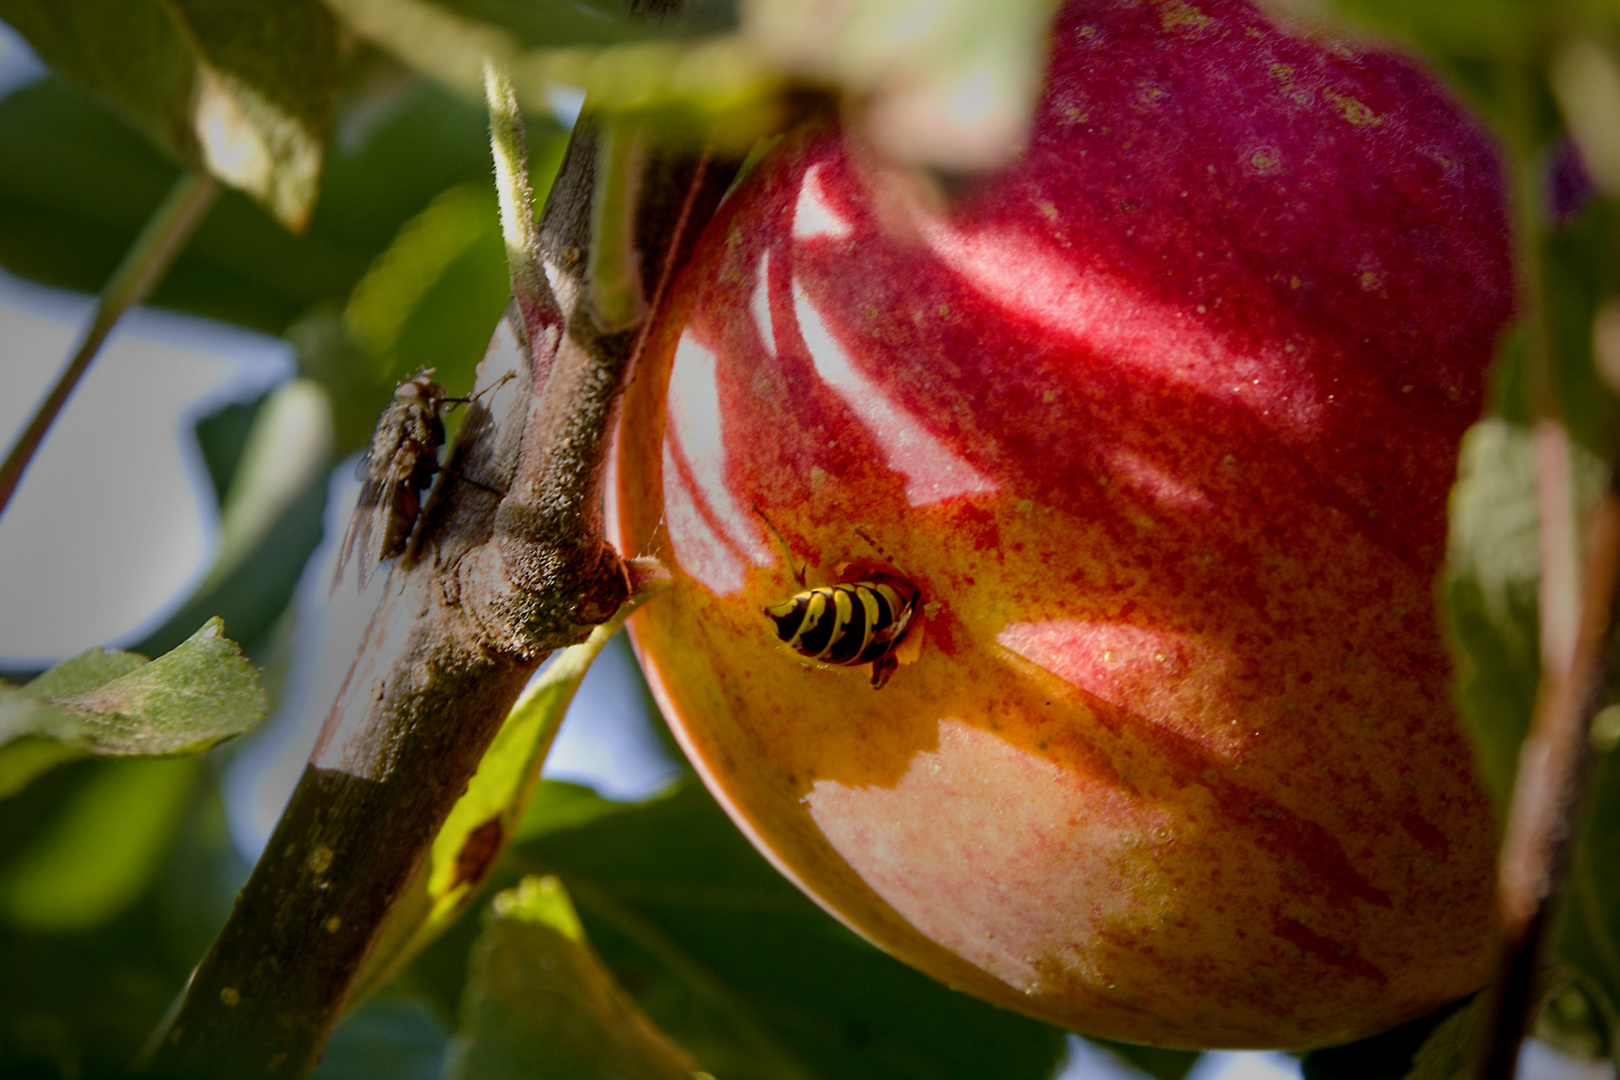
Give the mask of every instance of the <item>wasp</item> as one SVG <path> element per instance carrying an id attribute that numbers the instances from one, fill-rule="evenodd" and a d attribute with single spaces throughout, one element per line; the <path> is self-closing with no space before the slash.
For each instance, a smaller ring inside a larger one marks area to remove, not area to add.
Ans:
<path id="1" fill-rule="evenodd" d="M 434 474 L 442 469 L 437 456 L 446 436 L 442 416 L 446 406 L 465 403 L 471 399 L 447 397 L 443 386 L 433 380 L 434 369 L 426 369 L 396 388 L 392 401 L 379 418 L 368 449 L 357 465 L 356 478 L 363 482 L 355 511 L 347 528 L 331 583 L 334 591 L 353 553 L 360 550 L 359 580 L 363 590 L 379 563 L 404 553 L 422 510 L 422 493 L 431 485 Z"/>
<path id="2" fill-rule="evenodd" d="M 800 655 L 823 664 L 852 667 L 871 664 L 871 686 L 881 688 L 900 665 L 902 648 L 924 599 L 919 587 L 903 575 L 874 567 L 862 567 L 850 580 L 811 588 L 806 584 L 804 568 L 794 567 L 794 575 L 802 591 L 778 603 L 766 606 L 762 611 L 773 621 L 777 638 Z M 855 531 L 883 555 L 882 549 L 859 527 Z M 841 576 L 851 571 L 852 564 L 843 564 L 837 570 Z M 786 548 L 780 533 L 766 520 Z"/>

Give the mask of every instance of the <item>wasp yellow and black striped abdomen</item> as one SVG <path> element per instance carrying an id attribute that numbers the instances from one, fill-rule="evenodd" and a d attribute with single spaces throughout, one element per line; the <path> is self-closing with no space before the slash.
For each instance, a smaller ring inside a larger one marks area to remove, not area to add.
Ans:
<path id="1" fill-rule="evenodd" d="M 915 587 L 863 580 L 808 589 L 764 610 L 774 623 L 778 638 L 797 653 L 811 660 L 838 666 L 873 665 L 872 684 L 881 687 L 895 668 L 894 654 L 915 616 L 919 598 Z"/>

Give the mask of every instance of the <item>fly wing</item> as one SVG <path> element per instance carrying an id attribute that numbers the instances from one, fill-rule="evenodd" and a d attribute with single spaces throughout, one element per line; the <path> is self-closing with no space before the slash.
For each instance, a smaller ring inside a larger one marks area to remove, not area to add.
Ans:
<path id="1" fill-rule="evenodd" d="M 380 479 L 372 466 L 372 457 L 369 452 L 361 458 L 357 466 L 357 477 L 363 481 L 355 509 L 348 524 L 336 563 L 330 590 L 335 593 L 343 574 L 357 547 L 362 554 L 358 568 L 359 588 L 363 592 L 371 577 L 378 561 L 372 546 L 372 537 L 378 517 L 388 511 L 382 506 L 387 487 L 386 477 Z"/>

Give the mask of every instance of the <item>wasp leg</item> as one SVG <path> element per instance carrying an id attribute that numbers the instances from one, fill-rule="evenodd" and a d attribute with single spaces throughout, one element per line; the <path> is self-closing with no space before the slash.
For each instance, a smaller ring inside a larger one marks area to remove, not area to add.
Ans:
<path id="1" fill-rule="evenodd" d="M 899 666 L 897 658 L 891 653 L 872 661 L 871 686 L 875 689 L 881 689 Z"/>
<path id="2" fill-rule="evenodd" d="M 751 508 L 763 520 L 782 546 L 787 558 L 790 569 L 801 588 L 806 586 L 805 574 L 808 568 L 808 561 L 801 567 L 794 564 L 791 548 L 783 535 L 765 514 L 756 502 Z"/>

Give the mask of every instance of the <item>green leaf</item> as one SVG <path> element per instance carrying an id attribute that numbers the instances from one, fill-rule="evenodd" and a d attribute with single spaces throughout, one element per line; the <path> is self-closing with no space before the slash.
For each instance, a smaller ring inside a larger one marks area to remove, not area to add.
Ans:
<path id="1" fill-rule="evenodd" d="M 303 228 L 316 199 L 323 149 L 332 117 L 341 68 L 336 23 L 318 0 L 280 0 L 272 5 L 243 0 L 0 0 L 0 13 L 52 67 L 114 104 L 174 159 L 190 167 L 204 167 L 225 182 L 249 193 L 289 227 Z"/>
<path id="2" fill-rule="evenodd" d="M 1541 659 L 1538 628 L 1540 559 L 1533 431 L 1504 420 L 1492 419 L 1478 423 L 1466 434 L 1460 450 L 1459 476 L 1451 494 L 1448 554 L 1441 582 L 1447 625 L 1458 666 L 1457 694 L 1484 779 L 1504 811 L 1511 795 L 1520 746 L 1528 730 L 1539 685 Z M 1577 445 L 1568 444 L 1575 503 L 1582 519 L 1596 503 L 1607 473 L 1603 461 Z"/>
<path id="3" fill-rule="evenodd" d="M 396 384 L 429 367 L 439 381 L 456 392 L 470 385 L 494 327 L 510 298 L 510 284 L 494 189 L 489 180 L 486 149 L 485 176 L 440 192 L 422 211 L 404 223 L 385 250 L 374 259 L 342 307 L 327 304 L 310 312 L 289 333 L 300 355 L 300 366 L 325 386 L 334 401 L 338 453 L 348 453 L 367 444 L 378 415 Z M 556 130 L 542 126 L 533 140 L 535 189 L 543 196 L 555 174 L 565 141 Z"/>
<path id="4" fill-rule="evenodd" d="M 550 830 L 514 846 L 504 865 L 503 881 L 524 874 L 554 874 L 566 884 L 595 948 L 651 1021 L 693 1055 L 699 1067 L 728 1080 L 911 1080 L 1047 1079 L 1065 1054 L 1063 1033 L 950 990 L 876 950 L 815 906 L 755 851 L 701 786 L 690 783 L 663 797 L 590 820 L 575 828 Z"/>
<path id="5" fill-rule="evenodd" d="M 1362 24 L 1439 57 L 1518 63 L 1535 61 L 1546 46 L 1552 28 L 1546 5 L 1527 0 L 1414 0 L 1336 0 L 1339 9 Z"/>
<path id="6" fill-rule="evenodd" d="M 444 1021 L 419 999 L 390 996 L 366 1001 L 336 1027 L 310 1080 L 442 1080 L 449 1034 Z"/>
<path id="7" fill-rule="evenodd" d="M 158 0 L 133 0 L 127 3 L 110 3 L 93 0 L 0 0 L 0 17 L 21 34 L 44 62 L 117 108 L 153 142 L 181 164 L 199 163 L 198 148 L 190 120 L 197 59 L 168 12 Z"/>
<path id="8" fill-rule="evenodd" d="M 257 413 L 222 506 L 219 549 L 202 589 L 208 589 L 238 569 L 312 484 L 323 483 L 330 464 L 332 445 L 331 407 L 322 388 L 310 380 L 297 379 L 275 389 Z"/>
<path id="9" fill-rule="evenodd" d="M 24 737 L 0 747 L 0 799 L 4 799 L 25 787 L 36 777 L 68 761 L 85 756 L 85 752 L 77 747 L 46 738 Z"/>
<path id="10" fill-rule="evenodd" d="M 142 849 L 157 856 L 147 867 L 139 897 L 114 916 L 94 924 L 22 926 L 0 916 L 0 1077 L 121 1078 L 217 931 L 249 869 L 232 845 L 210 771 L 195 760 L 86 759 L 59 770 L 0 805 L 0 880 L 14 881 L 19 862 L 72 837 L 64 825 L 70 817 L 93 818 L 79 835 L 90 842 L 73 874 L 84 875 L 78 886 L 64 890 L 71 905 L 106 888 L 125 861 Z M 174 797 L 188 774 L 194 780 L 183 799 Z M 100 813 L 85 814 L 85 801 L 101 801 Z M 108 788 L 127 787 L 123 798 L 108 798 Z M 172 835 L 163 836 L 163 820 L 175 823 Z"/>
<path id="11" fill-rule="evenodd" d="M 1464 1080 L 1473 1075 L 1482 1028 L 1486 1022 L 1488 1003 L 1484 994 L 1478 995 L 1465 1006 L 1454 1012 L 1435 1028 L 1414 1055 L 1408 1080 Z"/>
<path id="12" fill-rule="evenodd" d="M 1311 1051 L 1302 1061 L 1303 1080 L 1401 1080 L 1413 1071 L 1417 1057 L 1432 1043 L 1442 1027 L 1458 1014 L 1471 1008 L 1471 999 L 1464 999 L 1390 1030 L 1354 1043 Z M 1441 1044 L 1450 1045 L 1457 1033 L 1453 1030 L 1442 1037 Z M 1472 1038 L 1477 1029 L 1477 1022 L 1471 1020 L 1465 1038 Z M 1472 1046 L 1464 1045 L 1462 1051 L 1472 1054 Z M 1430 1049 L 1431 1057 L 1439 1051 Z"/>
<path id="13" fill-rule="evenodd" d="M 588 786 L 559 780 L 542 780 L 535 791 L 514 834 L 514 841 L 533 839 L 554 832 L 564 831 L 582 826 L 601 818 L 634 809 L 635 804 L 611 801 L 602 797 Z"/>
<path id="14" fill-rule="evenodd" d="M 1183 1080 L 1202 1056 L 1198 1051 L 1179 1050 L 1123 1043 L 1089 1037 L 1087 1041 L 1107 1051 L 1136 1071 L 1156 1080 Z"/>
<path id="15" fill-rule="evenodd" d="M 1614 1027 L 1611 1015 L 1603 1000 L 1604 995 L 1592 991 L 1585 979 L 1575 976 L 1551 996 L 1537 1018 L 1533 1034 L 1538 1040 L 1571 1057 L 1589 1061 L 1600 1060 L 1611 1055 L 1614 1044 Z"/>
<path id="16" fill-rule="evenodd" d="M 303 363 L 339 387 L 341 404 L 351 407 L 338 418 L 345 448 L 368 439 L 381 402 L 396 384 L 425 368 L 434 368 L 441 383 L 458 388 L 471 385 L 476 365 L 487 349 L 490 334 L 511 296 L 494 188 L 487 176 L 476 182 L 461 184 L 438 194 L 422 212 L 409 219 L 359 280 L 340 313 L 320 311 L 313 317 L 329 319 L 327 349 L 337 348 L 337 356 L 319 355 L 320 349 L 302 348 Z M 538 186 L 542 194 L 548 189 L 564 142 L 541 136 Z"/>
<path id="17" fill-rule="evenodd" d="M 316 200 L 324 146 L 332 119 L 341 71 L 338 28 L 329 11 L 317 0 L 278 0 L 270 5 L 257 0 L 165 0 L 166 6 L 199 59 L 197 99 L 191 107 L 193 124 L 210 172 L 252 195 L 278 218 L 296 230 L 304 228 Z"/>
<path id="18" fill-rule="evenodd" d="M 446 1074 L 452 1080 L 592 1080 L 611 1076 L 625 1080 L 690 1080 L 695 1075 L 690 1058 L 648 1021 L 614 980 L 590 946 L 565 890 L 555 878 L 529 877 L 494 899 L 491 917 L 472 954 L 470 978 L 462 1010 L 462 1026 Z"/>
<path id="19" fill-rule="evenodd" d="M 1537 634 L 1539 557 L 1533 452 L 1529 430 L 1498 420 L 1485 420 L 1469 431 L 1460 450 L 1459 477 L 1451 496 L 1448 559 L 1441 579 L 1447 622 L 1458 663 L 1458 698 L 1472 735 L 1481 770 L 1500 807 L 1506 807 L 1516 770 L 1519 746 L 1527 732 L 1540 676 L 1540 654 Z"/>
<path id="20" fill-rule="evenodd" d="M 983 168 L 1000 164 L 1018 148 L 1040 89 L 1051 20 L 1057 5 L 1051 0 L 1014 0 L 991 4 L 970 0 L 880 0 L 854 5 L 833 0 L 754 0 L 743 7 L 743 37 L 750 47 L 769 62 L 812 82 L 833 84 L 865 103 L 871 114 L 867 129 L 882 149 L 897 159 L 957 169 Z M 971 116 L 959 103 L 972 100 Z"/>
<path id="21" fill-rule="evenodd" d="M 332 411 L 326 391 L 312 380 L 295 379 L 270 392 L 253 411 L 251 424 L 244 433 L 222 501 L 219 545 L 208 573 L 186 601 L 136 646 L 143 653 L 163 652 L 177 645 L 199 621 L 216 613 L 226 619 L 251 651 L 288 605 L 309 557 L 320 541 L 333 448 Z"/>
<path id="22" fill-rule="evenodd" d="M 0 875 L 0 915 L 15 925 L 57 932 L 93 927 L 116 915 L 142 892 L 161 862 L 191 792 L 196 773 L 195 759 L 121 761 L 99 772 Z"/>
<path id="23" fill-rule="evenodd" d="M 151 298 L 153 303 L 279 334 L 315 304 L 342 304 L 375 257 L 386 249 L 403 224 L 445 189 L 464 182 L 490 183 L 486 122 L 481 108 L 374 61 L 374 74 L 345 97 L 325 167 L 324 194 L 304 235 L 289 234 L 244 196 L 224 193 Z M 99 290 L 179 171 L 97 100 L 56 77 L 47 77 L 0 98 L 0 262 L 13 273 L 51 285 L 92 293 Z M 538 155 L 562 138 L 555 124 L 531 122 L 531 143 Z"/>
<path id="24" fill-rule="evenodd" d="M 527 807 L 539 781 L 540 770 L 571 703 L 591 664 L 634 609 L 661 588 L 643 591 L 580 644 L 561 650 L 519 698 L 486 752 L 474 776 L 437 835 L 429 857 L 395 904 L 385 936 L 375 947 L 353 994 L 359 1001 L 435 939 L 468 908 L 509 839 L 528 818 Z M 590 820 L 606 811 L 579 798 L 559 800 L 554 794 L 544 805 L 562 811 L 573 822 Z"/>
<path id="25" fill-rule="evenodd" d="M 255 669 L 223 633 L 223 624 L 217 619 L 207 623 L 178 648 L 150 663 L 133 654 L 90 651 L 55 667 L 22 687 L 0 686 L 0 744 L 29 736 L 50 738 L 93 753 L 108 755 L 161 755 L 194 753 L 251 729 L 266 713 L 266 700 Z"/>
<path id="26" fill-rule="evenodd" d="M 761 58 L 760 44 L 735 33 L 721 33 L 734 25 L 731 0 L 697 0 L 674 15 L 657 18 L 626 18 L 626 5 L 414 0 L 329 0 L 330 6 L 357 36 L 467 95 L 480 93 L 485 58 L 512 73 L 520 102 L 537 113 L 548 112 L 582 90 L 592 111 L 641 114 L 660 138 L 721 138 L 728 152 L 743 153 L 759 137 L 781 129 L 800 109 L 783 95 L 784 75 Z"/>
<path id="27" fill-rule="evenodd" d="M 1620 820 L 1620 757 L 1610 745 L 1606 750 L 1600 749 L 1594 763 L 1583 824 L 1568 873 L 1552 949 L 1557 960 L 1585 977 L 1585 988 L 1601 999 L 1605 1017 L 1613 1017 L 1620 1006 L 1620 832 L 1615 826 Z"/>
<path id="28" fill-rule="evenodd" d="M 439 0 L 446 12 L 507 30 L 522 47 L 606 45 L 648 39 L 687 39 L 732 28 L 736 21 L 736 0 L 689 0 L 674 18 L 645 19 L 628 16 L 628 6 L 618 0 L 575 0 L 567 3 L 547 0 Z M 407 7 L 396 0 L 383 0 L 383 4 L 398 4 L 397 11 Z"/>

